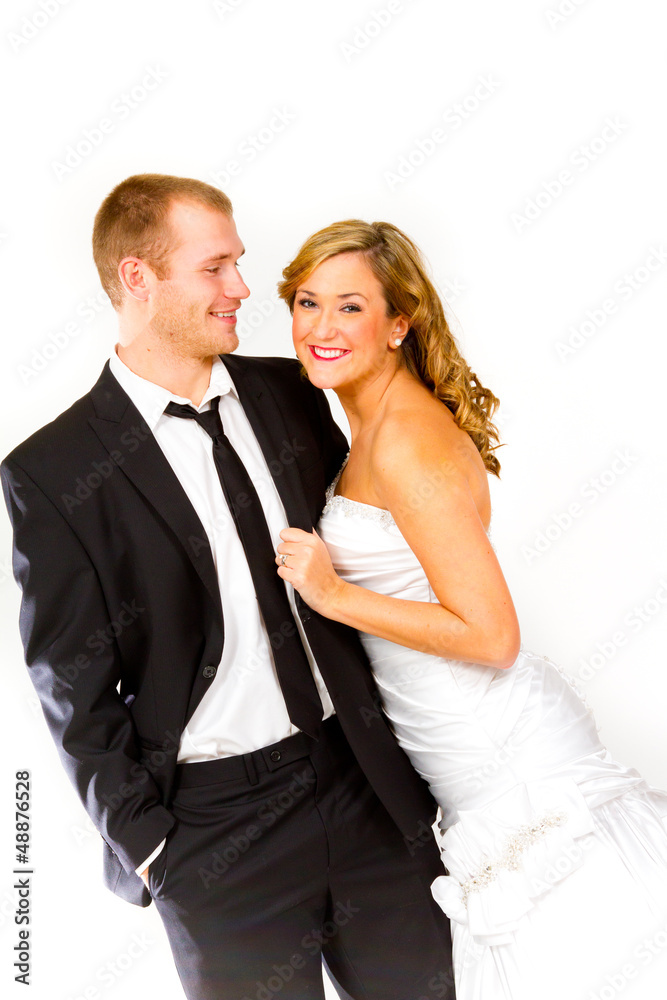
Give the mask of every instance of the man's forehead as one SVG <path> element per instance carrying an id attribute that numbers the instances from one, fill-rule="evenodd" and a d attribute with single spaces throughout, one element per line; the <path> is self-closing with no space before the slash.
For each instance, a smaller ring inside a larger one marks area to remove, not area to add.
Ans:
<path id="1" fill-rule="evenodd" d="M 244 251 L 244 247 L 239 237 L 232 217 L 216 209 L 206 205 L 180 201 L 171 205 L 169 220 L 170 226 L 177 241 L 178 248 L 191 254 L 194 250 L 202 262 L 220 260 L 230 257 L 239 257 Z"/>
<path id="2" fill-rule="evenodd" d="M 221 224 L 235 229 L 233 217 L 212 206 L 189 199 L 172 199 L 169 210 L 169 220 L 172 225 L 189 226 L 200 226 L 205 223 L 214 224 Z"/>

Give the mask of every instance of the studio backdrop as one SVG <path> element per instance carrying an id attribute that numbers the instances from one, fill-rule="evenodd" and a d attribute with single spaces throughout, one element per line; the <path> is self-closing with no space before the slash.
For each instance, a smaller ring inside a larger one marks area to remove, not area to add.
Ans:
<path id="1" fill-rule="evenodd" d="M 663 7 L 655 0 L 378 0 L 194 0 L 188 4 L 170 0 L 6 0 L 0 13 L 3 144 L 0 267 L 3 285 L 2 456 L 91 388 L 116 342 L 116 317 L 96 277 L 90 246 L 93 218 L 102 199 L 123 177 L 147 171 L 197 177 L 223 189 L 232 199 L 238 231 L 247 248 L 242 273 L 252 293 L 239 312 L 240 354 L 294 356 L 288 312 L 275 293 L 282 269 L 307 235 L 333 221 L 350 218 L 392 221 L 422 248 L 466 360 L 499 399 L 501 479 L 492 479 L 492 536 L 519 614 L 524 647 L 555 659 L 578 685 L 595 712 L 604 743 L 652 784 L 667 789 L 665 736 L 667 584 L 665 401 L 667 246 Z M 10 525 L 0 516 L 0 616 L 2 649 L 0 857 L 0 979 L 3 996 L 51 1000 L 135 1000 L 182 995 L 156 907 L 136 908 L 107 892 L 101 881 L 101 842 L 62 770 L 24 664 L 18 629 L 19 591 L 12 577 Z M 22 917 L 30 919 L 30 993 L 15 978 Z M 16 809 L 17 776 L 28 772 L 29 824 Z M 344 413 L 330 392 L 335 416 L 348 434 Z"/>

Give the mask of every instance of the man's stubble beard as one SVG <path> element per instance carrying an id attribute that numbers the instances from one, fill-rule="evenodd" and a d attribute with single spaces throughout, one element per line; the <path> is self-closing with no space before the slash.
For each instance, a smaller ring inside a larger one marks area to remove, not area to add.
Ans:
<path id="1" fill-rule="evenodd" d="M 188 360 L 208 358 L 220 354 L 232 353 L 239 346 L 239 339 L 235 328 L 226 333 L 222 329 L 217 336 L 207 323 L 208 313 L 204 311 L 201 305 L 191 302 L 176 293 L 164 296 L 149 324 L 149 328 L 159 343 L 162 351 L 166 354 Z M 210 323 L 218 322 L 212 319 Z"/>

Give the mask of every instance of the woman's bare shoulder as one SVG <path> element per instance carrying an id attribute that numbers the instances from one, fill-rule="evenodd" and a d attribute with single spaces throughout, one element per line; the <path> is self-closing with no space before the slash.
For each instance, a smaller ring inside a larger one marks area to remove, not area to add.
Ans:
<path id="1" fill-rule="evenodd" d="M 374 485 L 379 495 L 386 501 L 397 498 L 402 483 L 408 491 L 435 489 L 468 489 L 473 498 L 482 522 L 488 527 L 491 513 L 487 470 L 476 446 L 468 434 L 459 427 L 447 406 L 431 395 L 414 394 L 400 401 L 386 413 L 373 438 L 369 458 Z"/>

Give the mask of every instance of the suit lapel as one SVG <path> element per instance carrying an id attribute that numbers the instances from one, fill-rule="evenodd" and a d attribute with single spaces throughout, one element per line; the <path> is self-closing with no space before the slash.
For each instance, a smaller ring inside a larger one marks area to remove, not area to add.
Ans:
<path id="1" fill-rule="evenodd" d="M 222 614 L 217 576 L 207 535 L 190 501 L 155 438 L 135 406 L 113 376 L 108 361 L 100 378 L 90 393 L 97 416 L 89 419 L 89 423 L 115 462 L 170 527 L 183 546 L 191 562 L 212 598 L 217 609 Z"/>
<path id="2" fill-rule="evenodd" d="M 288 525 L 311 532 L 313 523 L 304 494 L 297 467 L 295 442 L 290 439 L 281 410 L 267 382 L 253 371 L 242 357 L 220 355 L 223 361 L 230 371 L 242 405 L 261 448 L 286 512 Z"/>
<path id="3" fill-rule="evenodd" d="M 203 526 L 164 454 L 139 412 L 112 374 L 108 361 L 97 383 L 90 393 L 96 413 L 88 422 L 116 463 L 173 531 L 222 615 L 218 582 L 209 542 Z M 281 410 L 267 382 L 251 368 L 243 357 L 221 355 L 222 359 L 230 371 L 242 405 L 262 450 L 285 510 L 289 525 L 311 531 L 313 524 L 298 471 L 294 442 L 290 439 Z"/>

